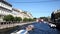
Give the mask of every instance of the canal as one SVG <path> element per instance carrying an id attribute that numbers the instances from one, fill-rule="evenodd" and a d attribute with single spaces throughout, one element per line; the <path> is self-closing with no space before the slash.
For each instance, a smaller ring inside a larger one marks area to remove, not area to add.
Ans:
<path id="1" fill-rule="evenodd" d="M 50 28 L 50 26 L 46 23 L 36 23 L 32 24 L 35 26 L 35 29 L 29 32 L 29 34 L 60 34 L 60 30 L 59 32 L 57 29 Z"/>
<path id="2" fill-rule="evenodd" d="M 34 29 L 31 31 L 29 31 L 29 34 L 60 34 L 60 31 L 56 29 L 50 28 L 50 26 L 46 23 L 41 22 L 43 23 L 38 23 L 36 22 L 31 24 L 34 25 Z M 15 28 L 6 32 L 6 34 L 10 34 L 10 33 L 19 31 L 21 29 L 26 29 L 24 28 L 30 24 L 26 24 L 28 25 L 18 26 Z M 3 33 L 4 33 L 4 32 L 3 31 Z"/>

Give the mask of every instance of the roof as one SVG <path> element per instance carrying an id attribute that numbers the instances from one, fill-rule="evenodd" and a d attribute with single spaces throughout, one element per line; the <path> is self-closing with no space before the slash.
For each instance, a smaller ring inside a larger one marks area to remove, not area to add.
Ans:
<path id="1" fill-rule="evenodd" d="M 11 10 L 17 11 L 15 12 L 20 12 L 18 9 L 14 8 Z"/>

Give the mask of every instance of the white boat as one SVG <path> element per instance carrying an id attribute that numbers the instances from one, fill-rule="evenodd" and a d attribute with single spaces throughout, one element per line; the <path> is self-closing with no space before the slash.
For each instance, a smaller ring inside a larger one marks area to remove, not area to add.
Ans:
<path id="1" fill-rule="evenodd" d="M 27 29 L 23 29 L 18 31 L 14 33 L 10 33 L 13 34 L 28 34 L 28 31 L 32 30 L 34 27 L 33 25 L 29 25 L 25 28 Z"/>
<path id="2" fill-rule="evenodd" d="M 10 34 L 27 34 L 29 32 L 25 30 L 20 30 L 20 31 L 12 33 Z"/>
<path id="3" fill-rule="evenodd" d="M 54 24 L 49 23 L 50 27 L 56 27 L 56 25 Z"/>

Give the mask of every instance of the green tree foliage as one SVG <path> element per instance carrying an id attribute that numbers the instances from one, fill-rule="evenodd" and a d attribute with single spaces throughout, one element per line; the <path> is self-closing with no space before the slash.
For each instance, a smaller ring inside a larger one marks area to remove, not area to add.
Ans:
<path id="1" fill-rule="evenodd" d="M 4 16 L 3 20 L 8 21 L 21 21 L 23 19 L 20 17 L 14 17 L 11 15 L 7 15 L 5 16 Z"/>
<path id="2" fill-rule="evenodd" d="M 23 19 L 20 17 L 14 17 L 14 21 L 21 21 Z"/>
<path id="3" fill-rule="evenodd" d="M 8 16 L 4 16 L 3 20 L 8 21 L 13 21 L 14 19 L 15 18 L 11 15 L 6 15 Z"/>
<path id="4" fill-rule="evenodd" d="M 28 18 L 24 18 L 23 21 L 26 22 L 28 21 Z"/>
<path id="5" fill-rule="evenodd" d="M 44 19 L 44 21 L 48 21 L 48 17 L 40 17 L 40 19 Z"/>
<path id="6" fill-rule="evenodd" d="M 27 20 L 32 21 L 34 20 L 30 18 Z"/>
<path id="7" fill-rule="evenodd" d="M 36 21 L 37 18 L 33 18 L 33 21 Z"/>

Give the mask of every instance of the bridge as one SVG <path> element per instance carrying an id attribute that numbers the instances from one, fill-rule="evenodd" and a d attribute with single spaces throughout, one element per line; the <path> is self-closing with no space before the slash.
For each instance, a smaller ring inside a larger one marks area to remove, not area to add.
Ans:
<path id="1" fill-rule="evenodd" d="M 34 22 L 28 22 L 24 23 L 26 22 L 20 23 L 13 23 L 5 22 L 7 23 L 1 22 L 0 25 L 0 29 L 3 29 L 13 27 L 20 25 L 29 24 Z"/>

